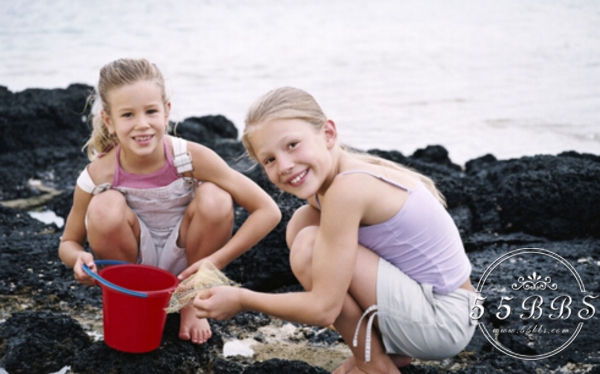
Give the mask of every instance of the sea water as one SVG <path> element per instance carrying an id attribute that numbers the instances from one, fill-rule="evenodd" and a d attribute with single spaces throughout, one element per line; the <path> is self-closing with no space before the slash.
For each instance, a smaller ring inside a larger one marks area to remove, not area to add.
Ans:
<path id="1" fill-rule="evenodd" d="M 498 0 L 469 1 L 465 0 L 328 0 L 181 1 L 145 0 L 119 0 L 0 1 L 0 83 L 15 92 L 29 88 L 64 88 L 75 82 L 95 85 L 101 66 L 120 57 L 145 57 L 158 64 L 166 77 L 175 120 L 210 114 L 224 114 L 241 130 L 246 109 L 256 97 L 275 87 L 290 85 L 309 90 L 337 125 L 343 142 L 361 149 L 396 149 L 407 155 L 430 144 L 441 144 L 449 150 L 451 159 L 460 164 L 489 152 L 502 159 L 538 154 L 556 154 L 568 149 L 600 155 L 600 1 L 550 0 L 546 1 Z"/>

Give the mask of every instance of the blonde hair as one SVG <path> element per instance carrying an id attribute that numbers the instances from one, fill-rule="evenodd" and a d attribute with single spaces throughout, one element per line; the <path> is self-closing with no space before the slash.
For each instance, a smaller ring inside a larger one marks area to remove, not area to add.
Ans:
<path id="1" fill-rule="evenodd" d="M 95 92 L 88 99 L 88 104 L 93 102 L 91 115 L 92 133 L 89 139 L 86 143 L 83 148 L 87 148 L 87 155 L 90 160 L 94 160 L 98 155 L 106 152 L 117 145 L 118 140 L 115 136 L 111 136 L 100 114 L 101 109 L 110 114 L 110 104 L 108 98 L 110 91 L 128 84 L 132 84 L 142 80 L 146 80 L 156 83 L 161 89 L 163 103 L 165 104 L 169 101 L 166 93 L 164 79 L 162 74 L 156 65 L 144 59 L 118 59 L 103 66 L 100 71 L 98 85 Z"/>
<path id="2" fill-rule="evenodd" d="M 256 161 L 258 161 L 254 150 L 249 140 L 249 135 L 253 126 L 275 119 L 299 119 L 309 123 L 317 130 L 321 129 L 327 118 L 313 96 L 303 90 L 291 87 L 282 87 L 268 92 L 255 101 L 248 110 L 245 121 L 245 126 L 242 137 L 242 142 L 249 156 Z M 394 169 L 410 174 L 420 180 L 431 192 L 442 205 L 446 206 L 445 198 L 430 178 L 412 169 L 400 164 L 367 153 L 361 152 L 340 144 L 341 149 L 361 161 Z"/>

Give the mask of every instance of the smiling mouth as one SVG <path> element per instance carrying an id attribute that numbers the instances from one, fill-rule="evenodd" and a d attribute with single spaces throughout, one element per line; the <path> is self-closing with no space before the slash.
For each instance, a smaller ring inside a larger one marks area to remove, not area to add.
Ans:
<path id="1" fill-rule="evenodd" d="M 152 135 L 148 135 L 150 136 L 140 136 L 134 137 L 132 138 L 136 141 L 142 142 L 150 140 L 152 137 Z"/>
<path id="2" fill-rule="evenodd" d="M 298 183 L 306 175 L 308 171 L 306 170 L 300 174 L 291 180 L 288 182 L 293 185 Z"/>

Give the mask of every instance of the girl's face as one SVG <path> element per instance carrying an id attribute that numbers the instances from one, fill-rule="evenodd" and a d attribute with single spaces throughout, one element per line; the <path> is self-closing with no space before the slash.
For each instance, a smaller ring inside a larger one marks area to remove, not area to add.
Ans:
<path id="1" fill-rule="evenodd" d="M 159 85 L 154 82 L 146 80 L 142 80 L 113 89 L 108 94 L 108 99 L 111 111 L 110 115 L 102 110 L 102 117 L 110 133 L 116 134 L 123 151 L 129 156 L 145 156 L 162 152 L 162 141 L 168 121 L 170 110 L 170 101 L 165 105 L 162 99 L 162 91 Z"/>
<path id="2" fill-rule="evenodd" d="M 321 130 L 316 130 L 314 126 L 304 121 L 296 119 L 278 119 L 255 125 L 248 137 L 258 161 L 264 168 L 270 180 L 280 189 L 295 195 L 302 199 L 306 199 L 319 192 L 323 193 L 335 175 L 335 167 L 331 150 L 335 144 L 336 136 L 335 125 L 330 121 L 326 121 Z"/>

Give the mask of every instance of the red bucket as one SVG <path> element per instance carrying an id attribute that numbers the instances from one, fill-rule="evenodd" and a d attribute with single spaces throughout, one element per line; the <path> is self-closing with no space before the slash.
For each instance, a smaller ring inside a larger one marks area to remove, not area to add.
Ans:
<path id="1" fill-rule="evenodd" d="M 97 279 L 102 289 L 103 305 L 104 340 L 107 345 L 116 350 L 132 353 L 143 353 L 152 351 L 159 347 L 161 341 L 166 318 L 166 310 L 172 294 L 179 282 L 176 276 L 165 270 L 156 267 L 145 265 L 126 264 L 107 267 L 101 270 Z M 104 261 L 97 261 L 98 265 Z"/>

